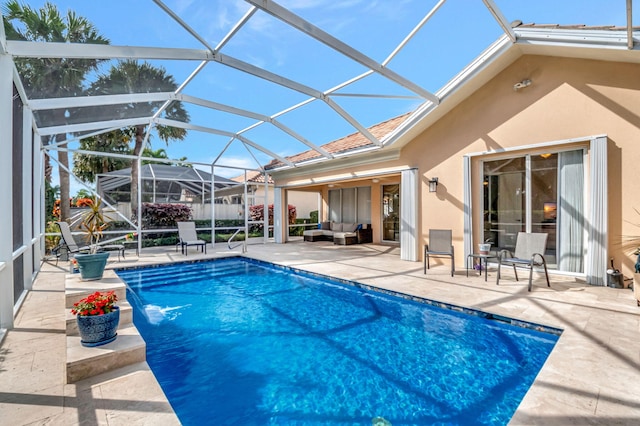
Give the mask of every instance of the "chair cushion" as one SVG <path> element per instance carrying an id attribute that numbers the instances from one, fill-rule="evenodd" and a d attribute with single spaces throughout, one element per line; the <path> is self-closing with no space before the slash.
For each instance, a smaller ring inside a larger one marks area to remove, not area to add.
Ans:
<path id="1" fill-rule="evenodd" d="M 182 241 L 182 244 L 185 245 L 201 245 L 206 244 L 204 240 L 191 240 L 189 241 Z"/>
<path id="2" fill-rule="evenodd" d="M 356 229 L 358 225 L 359 224 L 353 223 L 343 223 L 342 226 L 342 231 L 345 232 L 354 232 Z"/>
<path id="3" fill-rule="evenodd" d="M 303 232 L 303 236 L 311 236 L 315 237 L 316 236 L 320 236 L 324 235 L 323 231 L 319 229 L 313 229 L 311 230 L 306 230 Z"/>
<path id="4" fill-rule="evenodd" d="M 337 232 L 341 232 L 343 228 L 343 224 L 341 223 L 331 222 L 331 231 Z"/>
<path id="5" fill-rule="evenodd" d="M 337 239 L 348 237 L 357 237 L 357 233 L 355 232 L 336 232 L 334 233 L 333 234 L 334 238 L 339 238 Z"/>
<path id="6" fill-rule="evenodd" d="M 321 222 L 320 227 L 320 229 L 325 230 L 330 230 L 331 228 L 331 222 L 327 221 L 325 222 Z"/>

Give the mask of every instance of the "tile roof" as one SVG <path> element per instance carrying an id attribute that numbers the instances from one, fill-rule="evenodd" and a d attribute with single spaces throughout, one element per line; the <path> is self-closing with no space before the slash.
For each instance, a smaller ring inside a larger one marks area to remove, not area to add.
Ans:
<path id="1" fill-rule="evenodd" d="M 356 132 L 323 145 L 320 147 L 332 154 L 344 153 L 349 151 L 368 146 L 373 146 L 373 143 L 370 141 L 359 132 Z M 412 113 L 410 112 L 374 125 L 367 129 L 379 140 L 390 133 L 398 127 Z M 309 150 L 302 152 L 285 158 L 293 163 L 297 163 L 323 157 L 322 155 L 314 150 Z M 273 169 L 285 165 L 278 160 L 273 160 L 265 166 L 265 169 Z"/>
<path id="2" fill-rule="evenodd" d="M 247 182 L 252 183 L 265 183 L 264 173 L 256 171 L 251 171 L 247 170 L 246 175 L 247 173 Z M 244 180 L 244 174 L 231 178 L 231 180 L 242 183 Z M 269 176 L 269 183 L 272 184 L 273 180 L 271 176 Z"/>

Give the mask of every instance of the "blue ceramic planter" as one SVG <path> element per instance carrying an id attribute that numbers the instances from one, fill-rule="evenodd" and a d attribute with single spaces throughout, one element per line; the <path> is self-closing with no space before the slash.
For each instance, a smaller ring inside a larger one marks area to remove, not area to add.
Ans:
<path id="1" fill-rule="evenodd" d="M 110 252 L 100 252 L 95 254 L 76 254 L 75 257 L 77 261 L 82 280 L 97 280 L 102 278 Z"/>
<path id="2" fill-rule="evenodd" d="M 88 347 L 93 347 L 103 345 L 111 342 L 115 340 L 117 336 L 116 332 L 119 324 L 120 312 L 118 307 L 114 307 L 113 311 L 107 314 L 94 316 L 84 316 L 76 315 L 78 328 L 81 338 L 81 345 Z"/>

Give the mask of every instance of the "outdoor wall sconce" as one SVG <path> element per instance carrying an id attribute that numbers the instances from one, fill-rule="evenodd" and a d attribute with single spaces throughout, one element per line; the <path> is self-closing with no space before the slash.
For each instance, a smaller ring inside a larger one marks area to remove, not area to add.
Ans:
<path id="1" fill-rule="evenodd" d="M 519 90 L 527 87 L 531 85 L 532 83 L 533 82 L 529 79 L 525 79 L 520 82 L 516 83 L 513 87 L 514 91 L 518 91 Z"/>
<path id="2" fill-rule="evenodd" d="M 435 192 L 437 191 L 438 179 L 439 178 L 435 177 L 430 180 L 429 181 L 429 192 Z"/>

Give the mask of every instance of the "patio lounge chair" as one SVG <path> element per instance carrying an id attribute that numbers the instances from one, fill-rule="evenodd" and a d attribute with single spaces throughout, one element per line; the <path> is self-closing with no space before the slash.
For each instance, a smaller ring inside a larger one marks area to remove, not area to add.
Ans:
<path id="1" fill-rule="evenodd" d="M 200 246 L 203 252 L 206 254 L 206 243 L 204 240 L 198 239 L 195 226 L 195 222 L 177 222 L 178 227 L 179 239 L 178 244 L 180 244 L 182 253 L 186 256 L 187 252 L 188 246 Z"/>
<path id="2" fill-rule="evenodd" d="M 68 253 L 76 253 L 87 252 L 91 249 L 88 245 L 80 246 L 76 243 L 68 223 L 64 221 L 60 222 L 56 222 L 61 232 L 61 239 L 59 243 L 52 251 L 56 256 L 56 266 L 61 253 L 59 251 L 65 247 Z M 118 260 L 120 260 L 120 255 L 124 256 L 124 245 L 120 244 L 109 244 L 100 246 L 100 250 L 114 250 L 118 252 Z"/>
<path id="3" fill-rule="evenodd" d="M 429 268 L 429 256 L 438 257 L 451 257 L 451 276 L 454 277 L 455 267 L 454 249 L 452 242 L 452 230 L 429 229 L 429 244 L 424 245 L 424 274 Z"/>
<path id="4" fill-rule="evenodd" d="M 61 238 L 57 246 L 51 250 L 56 255 L 56 265 L 58 264 L 58 260 L 61 255 L 61 250 L 65 248 L 68 253 L 78 253 L 91 250 L 89 246 L 84 246 L 80 247 L 76 242 L 71 232 L 70 227 L 68 223 L 63 221 L 64 222 L 56 222 L 61 234 Z"/>
<path id="5" fill-rule="evenodd" d="M 543 253 L 545 252 L 548 235 L 547 233 L 531 233 L 519 232 L 516 241 L 515 253 L 513 254 L 507 250 L 502 250 L 498 256 L 498 271 L 496 284 L 499 285 L 502 265 L 512 265 L 514 269 L 514 273 L 517 281 L 518 279 L 516 267 L 525 267 L 530 269 L 528 291 L 531 292 L 533 269 L 537 266 L 543 266 L 548 288 L 550 285 L 546 263 Z"/>

